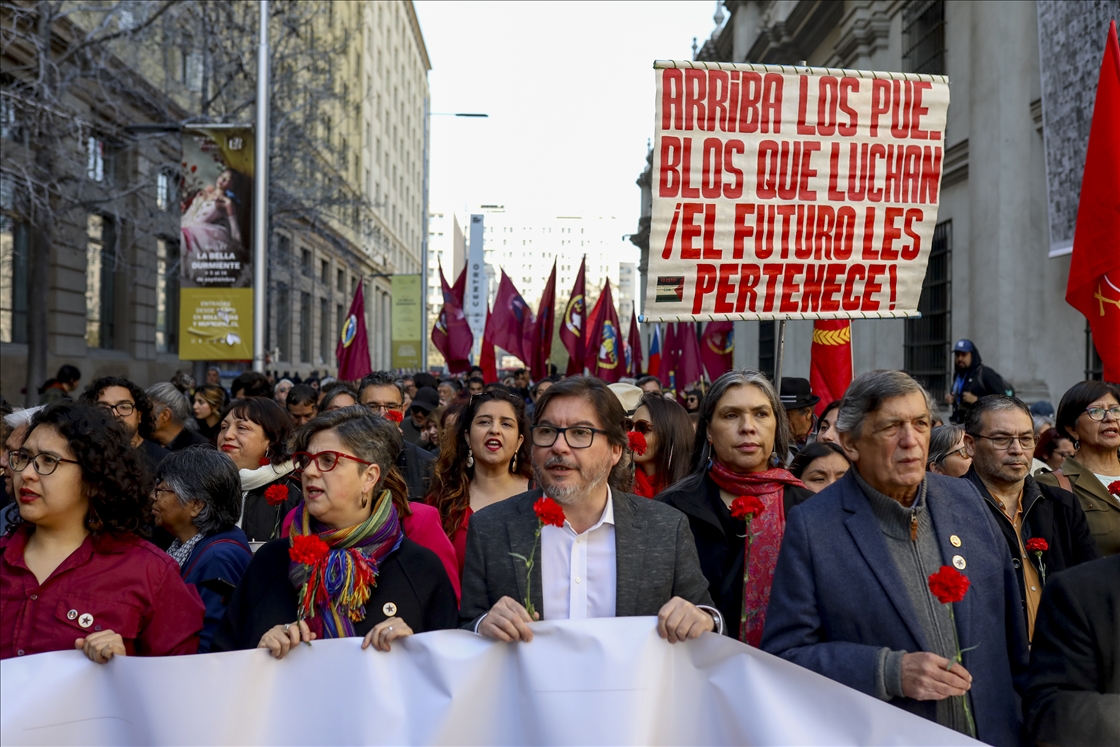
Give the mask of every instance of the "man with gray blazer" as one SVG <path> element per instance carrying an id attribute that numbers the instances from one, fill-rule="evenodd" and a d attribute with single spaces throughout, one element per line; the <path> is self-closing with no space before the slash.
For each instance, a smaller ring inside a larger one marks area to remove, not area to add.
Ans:
<path id="1" fill-rule="evenodd" d="M 659 634 L 671 643 L 697 637 L 704 632 L 723 632 L 723 621 L 712 603 L 685 515 L 666 505 L 610 488 L 609 479 L 619 463 L 627 443 L 626 415 L 614 393 L 598 378 L 572 376 L 550 387 L 538 400 L 531 434 L 533 468 L 539 488 L 487 507 L 472 516 L 468 532 L 460 614 L 461 627 L 501 641 L 532 641 L 532 620 L 657 615 Z M 538 518 L 532 506 L 543 494 L 555 500 L 566 512 L 563 527 L 544 525 L 537 540 Z M 531 617 L 523 602 L 527 597 L 536 613 Z M 520 557 L 534 559 L 531 572 Z"/>

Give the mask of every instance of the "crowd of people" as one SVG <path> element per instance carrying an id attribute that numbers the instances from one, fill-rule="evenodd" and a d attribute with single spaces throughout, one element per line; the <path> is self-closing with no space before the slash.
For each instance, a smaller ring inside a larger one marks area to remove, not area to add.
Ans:
<path id="1" fill-rule="evenodd" d="M 937 406 L 920 383 L 899 371 L 873 371 L 857 377 L 840 400 L 823 405 L 806 379 L 782 378 L 779 388 L 759 371 L 735 368 L 703 388 L 667 394 L 654 376 L 608 385 L 590 376 L 548 377 L 532 383 L 525 369 L 488 383 L 479 368 L 451 378 L 376 371 L 355 382 L 243 373 L 226 389 L 216 368 L 198 385 L 183 375 L 143 388 L 124 377 L 100 377 L 78 394 L 81 373 L 67 365 L 43 392 L 42 406 L 5 413 L 0 552 L 0 658 L 77 648 L 96 663 L 127 655 L 177 655 L 263 647 L 280 660 L 302 642 L 352 636 L 382 653 L 401 637 L 457 627 L 503 642 L 530 642 L 535 620 L 650 615 L 670 644 L 711 633 L 726 635 L 990 744 L 1120 744 L 1120 387 L 1097 381 L 1078 382 L 1053 406 L 1020 401 L 967 340 L 957 347 L 951 423 L 941 424 Z M 958 578 L 952 600 L 934 587 L 936 578 Z"/>

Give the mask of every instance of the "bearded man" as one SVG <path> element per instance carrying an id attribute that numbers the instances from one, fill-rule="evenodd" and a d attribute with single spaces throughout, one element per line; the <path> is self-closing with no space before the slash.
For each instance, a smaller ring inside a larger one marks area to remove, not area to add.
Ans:
<path id="1" fill-rule="evenodd" d="M 580 619 L 600 617 L 658 616 L 658 633 L 671 643 L 696 637 L 705 632 L 723 633 L 724 624 L 709 595 L 686 516 L 672 507 L 609 488 L 608 480 L 627 445 L 627 417 L 614 393 L 600 380 L 589 377 L 569 377 L 540 394 L 531 431 L 532 463 L 539 488 L 489 506 L 473 515 L 468 533 L 460 617 L 463 628 L 505 642 L 533 640 L 530 623 L 538 619 Z M 537 541 L 538 519 L 533 506 L 544 495 L 564 508 L 563 526 L 544 525 Z M 512 554 L 536 558 L 528 580 L 526 565 Z M 532 617 L 525 608 L 527 581 L 531 605 L 537 612 Z"/>

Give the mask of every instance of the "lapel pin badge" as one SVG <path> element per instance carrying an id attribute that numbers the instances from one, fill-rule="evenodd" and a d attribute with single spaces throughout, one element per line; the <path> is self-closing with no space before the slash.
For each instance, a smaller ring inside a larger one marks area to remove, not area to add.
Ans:
<path id="1" fill-rule="evenodd" d="M 962 541 L 958 535 L 954 534 L 950 536 L 950 542 L 953 546 L 958 548 L 962 546 Z"/>
<path id="2" fill-rule="evenodd" d="M 952 559 L 953 566 L 959 570 L 964 570 L 967 564 L 964 558 L 960 555 L 955 555 Z"/>

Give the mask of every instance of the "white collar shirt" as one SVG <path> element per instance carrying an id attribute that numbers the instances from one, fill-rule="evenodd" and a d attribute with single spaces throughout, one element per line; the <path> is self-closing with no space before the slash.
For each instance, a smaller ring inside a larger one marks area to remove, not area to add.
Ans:
<path id="1" fill-rule="evenodd" d="M 598 522 L 583 533 L 577 534 L 566 519 L 563 527 L 543 526 L 541 533 L 541 559 L 543 620 L 602 618 L 615 616 L 617 588 L 616 538 L 614 516 L 613 497 L 608 486 L 606 506 Z"/>

